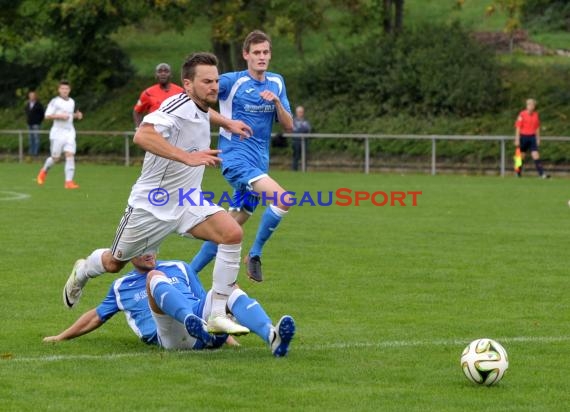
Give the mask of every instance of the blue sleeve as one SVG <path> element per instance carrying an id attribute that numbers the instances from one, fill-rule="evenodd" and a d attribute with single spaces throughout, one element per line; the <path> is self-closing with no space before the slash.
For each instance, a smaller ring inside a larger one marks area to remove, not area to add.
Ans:
<path id="1" fill-rule="evenodd" d="M 200 297 L 205 297 L 207 293 L 206 292 L 196 272 L 192 269 L 190 265 L 184 262 L 188 275 L 189 279 L 190 285 L 189 285 L 194 295 Z"/>
<path id="2" fill-rule="evenodd" d="M 231 88 L 236 81 L 235 77 L 235 73 L 226 73 L 221 75 L 219 81 L 219 90 L 218 97 L 220 100 L 224 100 L 228 98 Z"/>
<path id="3" fill-rule="evenodd" d="M 285 82 L 282 76 L 280 76 L 281 78 L 282 84 L 283 86 L 280 95 L 278 96 L 282 104 L 287 111 L 291 114 L 291 110 L 289 101 L 287 96 Z"/>
<path id="4" fill-rule="evenodd" d="M 101 321 L 105 322 L 118 312 L 120 311 L 118 306 L 117 301 L 114 290 L 115 282 L 113 282 L 109 291 L 105 298 L 96 309 L 97 314 L 101 320 Z"/>

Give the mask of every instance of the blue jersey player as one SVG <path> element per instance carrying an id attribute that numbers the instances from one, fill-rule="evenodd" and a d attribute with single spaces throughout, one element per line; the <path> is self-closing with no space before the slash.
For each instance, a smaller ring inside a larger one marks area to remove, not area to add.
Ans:
<path id="1" fill-rule="evenodd" d="M 157 344 L 166 349 L 195 349 L 216 348 L 220 346 L 228 339 L 228 334 L 214 335 L 207 332 L 205 320 L 211 311 L 212 292 L 206 292 L 196 274 L 187 263 L 174 260 L 157 262 L 155 253 L 149 252 L 131 259 L 135 269 L 113 282 L 106 297 L 99 306 L 86 312 L 71 326 L 57 335 L 44 338 L 44 342 L 54 342 L 72 339 L 95 330 L 118 312 L 123 311 L 132 330 L 146 344 Z M 295 325 L 291 316 L 283 316 L 275 327 L 259 303 L 236 286 L 228 300 L 228 308 L 238 322 L 261 337 L 265 342 L 269 344 L 273 354 L 278 357 L 285 356 L 295 331 Z"/>
<path id="2" fill-rule="evenodd" d="M 263 246 L 286 214 L 291 204 L 291 199 L 286 190 L 268 175 L 270 141 L 273 124 L 277 121 L 285 132 L 292 132 L 293 122 L 283 76 L 267 71 L 271 56 L 271 41 L 268 35 L 260 31 L 254 31 L 246 37 L 243 46 L 243 57 L 247 63 L 248 70 L 223 74 L 220 78 L 219 91 L 220 114 L 233 120 L 240 120 L 250 126 L 253 132 L 250 138 L 245 140 L 237 134 L 221 129 L 219 140 L 222 162 L 222 174 L 234 190 L 230 212 L 241 226 L 247 221 L 257 206 L 261 196 L 262 203 L 271 202 L 263 214 L 254 243 L 245 259 L 248 276 L 255 281 L 262 282 L 261 259 Z M 209 241 L 204 243 L 201 250 L 191 263 L 194 270 L 198 272 L 216 256 L 217 246 L 214 242 Z"/>

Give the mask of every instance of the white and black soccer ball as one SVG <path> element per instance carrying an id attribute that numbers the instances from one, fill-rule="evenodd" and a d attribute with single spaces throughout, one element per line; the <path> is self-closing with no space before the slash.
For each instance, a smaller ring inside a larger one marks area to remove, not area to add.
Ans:
<path id="1" fill-rule="evenodd" d="M 491 339 L 484 338 L 475 340 L 468 345 L 464 350 L 461 357 L 461 367 L 467 379 L 476 384 L 488 386 L 495 384 L 501 380 L 509 365 L 507 352 L 502 345 Z"/>

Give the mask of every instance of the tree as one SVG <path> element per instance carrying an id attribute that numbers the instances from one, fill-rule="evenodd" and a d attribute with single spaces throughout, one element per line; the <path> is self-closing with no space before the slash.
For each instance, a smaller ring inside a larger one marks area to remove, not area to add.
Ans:
<path id="1" fill-rule="evenodd" d="M 509 36 L 509 50 L 512 54 L 514 47 L 514 32 L 521 27 L 521 12 L 525 2 L 525 0 L 493 0 L 493 3 L 486 8 L 486 15 L 489 16 L 493 15 L 497 10 L 507 14 L 507 20 L 503 29 Z"/>
<path id="2" fill-rule="evenodd" d="M 392 33 L 397 34 L 401 32 L 403 28 L 404 0 L 383 0 L 383 26 L 385 34 L 390 34 Z"/>
<path id="3" fill-rule="evenodd" d="M 383 34 L 398 34 L 403 30 L 404 8 L 404 0 L 332 0 L 332 4 L 339 8 L 347 11 L 348 26 L 353 34 L 363 35 L 361 33 L 366 33 L 365 37 L 375 38 Z"/>
<path id="4" fill-rule="evenodd" d="M 330 1 L 324 0 L 292 1 L 288 0 L 273 0 L 271 3 L 271 12 L 274 17 L 271 22 L 272 31 L 280 35 L 284 35 L 290 38 L 294 44 L 298 53 L 303 56 L 304 52 L 303 37 L 306 32 L 311 29 L 316 30 L 320 28 L 324 19 L 324 13 Z"/>
<path id="5" fill-rule="evenodd" d="M 190 0 L 150 0 L 143 2 L 135 0 L 20 0 L 7 3 L 7 15 L 3 11 L 0 20 L 2 27 L 0 31 L 0 46 L 2 53 L 0 60 L 0 68 L 22 67 L 24 72 L 41 73 L 41 89 L 53 91 L 54 84 L 61 78 L 67 78 L 76 90 L 87 97 L 86 104 L 95 105 L 108 89 L 123 85 L 134 72 L 128 57 L 110 37 L 119 27 L 135 22 L 151 14 L 158 17 L 168 15 L 170 21 L 176 24 L 182 23 L 186 7 L 190 4 Z M 0 73 L 0 89 L 4 89 L 8 82 L 15 77 L 13 72 L 8 79 L 5 73 Z M 25 73 L 15 73 L 15 76 L 27 81 Z M 177 21 L 173 16 L 179 16 Z"/>
<path id="6" fill-rule="evenodd" d="M 202 10 L 206 10 L 205 14 L 211 24 L 212 32 L 212 46 L 214 53 L 218 56 L 221 72 L 236 70 L 245 68 L 245 63 L 242 57 L 242 41 L 248 33 L 256 29 L 266 30 L 271 34 L 284 35 L 291 38 L 300 54 L 303 54 L 303 36 L 307 30 L 320 27 L 326 7 L 330 4 L 329 0 L 292 1 L 288 0 L 209 0 Z"/>
<path id="7" fill-rule="evenodd" d="M 525 24 L 533 28 L 541 29 L 539 31 L 566 31 L 570 32 L 570 3 L 566 0 L 526 0 L 522 8 L 522 19 Z"/>
<path id="8" fill-rule="evenodd" d="M 225 72 L 245 68 L 245 63 L 242 57 L 242 42 L 245 36 L 253 30 L 265 27 L 268 3 L 263 0 L 209 0 L 206 15 L 211 22 L 212 32 L 212 44 L 214 53 L 217 55 L 220 63 L 220 71 Z"/>

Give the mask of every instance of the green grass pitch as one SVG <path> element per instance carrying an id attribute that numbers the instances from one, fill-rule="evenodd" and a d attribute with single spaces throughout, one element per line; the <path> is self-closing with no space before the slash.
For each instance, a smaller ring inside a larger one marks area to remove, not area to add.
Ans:
<path id="1" fill-rule="evenodd" d="M 252 284 L 240 273 L 241 286 L 259 300 L 275 320 L 285 312 L 294 316 L 299 328 L 288 358 L 275 359 L 256 336 L 240 337 L 241 347 L 201 353 L 168 352 L 139 343 L 121 314 L 89 336 L 58 344 L 44 344 L 41 337 L 60 331 L 103 298 L 113 277 L 108 274 L 89 283 L 78 309 L 67 311 L 61 301 L 61 289 L 75 260 L 97 247 L 109 247 L 139 167 L 85 165 L 77 163 L 78 191 L 64 191 L 62 165 L 55 166 L 44 187 L 37 187 L 34 180 L 39 165 L 0 164 L 0 218 L 2 254 L 0 313 L 0 411 L 50 410 L 119 411 L 132 410 L 290 410 L 453 411 L 476 410 L 513 411 L 566 410 L 570 402 L 570 308 L 568 286 L 570 216 L 568 179 L 538 180 L 530 171 L 524 179 L 470 176 L 380 175 L 274 172 L 274 176 L 289 190 L 317 192 L 345 187 L 353 190 L 422 191 L 417 207 L 334 206 L 293 208 L 266 247 L 264 259 L 265 283 Z M 511 368 L 497 387 L 475 387 L 465 379 L 458 363 L 461 352 L 470 340 L 482 337 L 495 338 L 507 348 Z M 201 243 L 172 236 L 161 248 L 161 258 L 191 259 Z M 218 192 L 227 188 L 217 170 L 208 170 L 203 188 Z M 247 224 L 244 250 L 251 245 L 260 214 Z M 24 200 L 8 200 L 14 193 L 30 195 Z M 203 282 L 209 286 L 211 279 L 206 269 Z"/>

